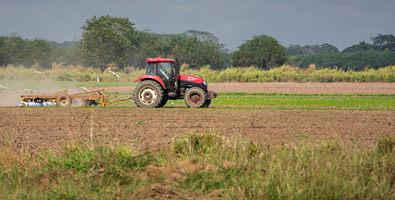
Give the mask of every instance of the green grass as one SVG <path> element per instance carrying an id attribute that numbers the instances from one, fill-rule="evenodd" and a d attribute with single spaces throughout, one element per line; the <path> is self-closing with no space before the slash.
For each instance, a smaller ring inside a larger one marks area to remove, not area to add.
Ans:
<path id="1" fill-rule="evenodd" d="M 96 146 L 92 144 L 80 144 L 64 147 L 60 154 L 54 155 L 49 152 L 29 153 L 17 152 L 4 145 L 0 148 L 0 199 L 152 199 L 167 198 L 194 199 L 206 197 L 213 191 L 220 191 L 222 199 L 395 199 L 395 137 L 385 136 L 377 139 L 376 147 L 366 149 L 355 146 L 344 146 L 336 140 L 312 144 L 308 139 L 300 137 L 293 145 L 279 145 L 265 146 L 235 139 L 231 141 L 225 140 L 214 134 L 192 134 L 177 137 L 159 152 L 134 152 L 127 146 L 110 147 Z M 162 189 L 156 189 L 159 183 Z"/>
<path id="2" fill-rule="evenodd" d="M 318 110 L 370 110 L 393 111 L 395 110 L 395 94 L 293 94 L 271 93 L 219 93 L 217 98 L 213 100 L 210 107 L 216 109 L 295 109 Z M 169 107 L 173 107 L 172 102 L 175 107 L 185 106 L 185 103 L 183 99 L 177 100 L 169 100 L 166 106 Z M 131 94 L 124 92 L 116 94 L 120 97 L 119 98 L 127 96 Z M 127 105 L 132 103 L 129 100 L 124 102 L 119 102 L 118 105 Z M 115 93 L 107 93 L 111 96 L 115 96 Z"/>
<path id="3" fill-rule="evenodd" d="M 395 110 L 395 94 L 314 94 L 292 94 L 270 93 L 219 93 L 217 98 L 212 101 L 211 107 L 219 109 L 225 108 L 242 109 L 254 108 L 255 109 L 325 109 L 354 110 Z M 183 100 L 168 100 L 178 106 L 185 104 Z M 169 102 L 166 106 L 170 106 Z"/>
<path id="4" fill-rule="evenodd" d="M 395 95 L 389 95 L 385 96 L 381 95 L 325 95 L 305 94 L 301 95 L 297 94 L 249 94 L 242 95 L 223 94 L 219 94 L 219 98 L 217 99 L 216 104 L 223 105 L 298 105 L 309 106 L 307 105 L 316 106 L 395 106 Z"/>

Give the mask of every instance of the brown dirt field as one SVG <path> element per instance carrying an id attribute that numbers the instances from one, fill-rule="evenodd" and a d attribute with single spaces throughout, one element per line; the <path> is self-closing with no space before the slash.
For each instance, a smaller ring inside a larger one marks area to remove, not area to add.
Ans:
<path id="1" fill-rule="evenodd" d="M 395 93 L 395 83 L 343 83 L 339 82 L 331 83 L 305 83 L 283 82 L 276 82 L 272 83 L 209 83 L 209 89 L 214 91 L 221 92 L 235 92 L 266 93 L 287 93 L 310 94 L 316 94 L 320 93 L 324 94 L 343 93 L 348 94 L 357 93 L 380 94 L 391 94 Z"/>
<path id="2" fill-rule="evenodd" d="M 218 92 L 238 92 L 261 93 L 293 93 L 316 94 L 320 93 L 325 94 L 341 93 L 350 94 L 356 93 L 379 94 L 395 94 L 395 83 L 344 83 L 340 82 L 330 83 L 305 83 L 283 82 L 274 82 L 272 83 L 209 83 L 208 85 L 210 90 Z M 106 91 L 113 92 L 117 91 L 120 92 L 130 92 L 134 90 L 134 86 L 121 86 L 115 87 L 105 87 Z M 99 88 L 88 88 L 92 90 Z"/>
<path id="3" fill-rule="evenodd" d="M 362 147 L 372 147 L 375 143 L 377 138 L 386 135 L 395 136 L 395 112 L 389 111 L 348 111 L 326 110 L 237 110 L 225 109 L 221 110 L 211 109 L 120 109 L 114 108 L 108 109 L 52 108 L 20 108 L 0 107 L 0 143 L 16 149 L 29 150 L 44 150 L 49 149 L 56 152 L 65 144 L 77 142 L 94 142 L 101 145 L 116 145 L 121 144 L 135 147 L 141 150 L 157 147 L 171 142 L 173 137 L 190 133 L 216 133 L 230 140 L 234 140 L 238 137 L 242 140 L 268 145 L 283 144 L 291 144 L 304 139 L 315 143 L 334 139 L 346 145 L 352 145 L 357 144 Z"/>

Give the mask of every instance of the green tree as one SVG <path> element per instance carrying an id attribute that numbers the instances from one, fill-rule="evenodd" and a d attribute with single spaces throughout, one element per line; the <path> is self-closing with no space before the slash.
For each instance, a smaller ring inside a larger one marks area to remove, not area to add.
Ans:
<path id="1" fill-rule="evenodd" d="M 388 50 L 377 52 L 379 51 L 370 51 L 362 52 L 364 51 L 349 53 L 341 53 L 319 54 L 292 56 L 289 58 L 289 62 L 302 68 L 307 68 L 311 64 L 315 64 L 318 69 L 327 68 L 337 68 L 345 70 L 354 70 L 358 71 L 363 70 L 367 67 L 376 69 L 384 67 L 395 64 L 395 52 L 390 51 Z"/>
<path id="2" fill-rule="evenodd" d="M 296 55 L 302 55 L 306 54 L 306 51 L 304 47 L 299 45 L 293 45 L 291 44 L 290 46 L 285 48 L 287 55 L 291 56 Z"/>
<path id="3" fill-rule="evenodd" d="M 7 52 L 5 50 L 6 41 L 6 37 L 2 36 L 0 38 L 0 67 L 5 66 L 7 61 L 6 62 L 7 56 Z"/>
<path id="4" fill-rule="evenodd" d="M 58 49 L 58 62 L 61 62 L 66 64 L 67 65 L 76 65 L 83 64 L 83 60 L 84 60 L 82 52 L 82 43 L 80 39 L 79 41 L 65 42 L 58 44 L 60 45 L 60 49 Z"/>
<path id="5" fill-rule="evenodd" d="M 319 52 L 316 53 L 319 53 L 323 54 L 328 53 L 335 53 L 339 52 L 338 48 L 330 44 L 326 43 L 323 44 L 318 46 L 320 46 L 320 48 Z"/>
<path id="6" fill-rule="evenodd" d="M 359 43 L 360 44 L 350 46 L 350 47 L 345 48 L 342 52 L 343 53 L 350 53 L 361 52 L 372 51 L 374 50 L 374 46 L 370 44 L 363 41 Z"/>
<path id="7" fill-rule="evenodd" d="M 239 46 L 237 51 L 236 51 L 231 54 L 232 66 L 251 66 L 253 65 L 257 67 L 265 69 L 265 68 L 269 67 L 282 65 L 286 60 L 286 55 L 284 47 L 280 45 L 278 41 L 272 37 L 264 35 L 258 35 L 260 36 L 255 36 L 250 40 L 248 40 L 243 44 Z"/>
<path id="8" fill-rule="evenodd" d="M 52 67 L 53 57 L 53 49 L 51 45 L 48 41 L 40 39 L 36 39 L 28 42 L 28 48 L 29 53 L 27 58 L 30 64 L 37 64 L 41 67 L 43 68 L 47 68 L 47 69 Z"/>
<path id="9" fill-rule="evenodd" d="M 193 68 L 197 68 L 201 67 L 205 65 L 210 65 L 213 69 L 223 68 L 225 64 L 224 56 L 221 51 L 224 46 L 220 44 L 209 40 L 200 41 L 196 36 L 189 36 L 185 33 L 179 34 L 172 35 L 167 45 L 171 47 L 171 53 L 172 57 L 177 57 L 181 64 L 189 64 Z"/>
<path id="10" fill-rule="evenodd" d="M 11 64 L 18 65 L 16 66 L 23 65 L 28 65 L 31 63 L 27 63 L 28 52 L 26 51 L 28 50 L 27 45 L 28 41 L 23 39 L 15 33 L 10 36 L 2 36 L 1 43 L 2 43 L 1 48 L 0 62 L 2 66 L 5 66 Z"/>
<path id="11" fill-rule="evenodd" d="M 313 45 L 307 45 L 303 46 L 297 45 L 291 45 L 288 47 L 286 47 L 286 49 L 287 55 L 291 55 L 289 56 L 296 55 L 305 55 L 316 54 L 335 53 L 340 51 L 334 46 L 327 43 L 323 43 L 325 44 L 317 45 L 319 44 Z"/>
<path id="12" fill-rule="evenodd" d="M 225 48 L 225 45 L 220 43 L 218 38 L 213 34 L 209 32 L 205 32 L 196 30 L 188 30 L 184 32 L 184 34 L 189 37 L 195 37 L 200 41 L 207 45 L 202 45 L 207 48 L 202 49 L 207 53 L 206 57 L 210 57 L 209 60 L 211 67 L 215 69 L 225 68 L 226 66 L 230 66 L 230 50 Z M 208 51 L 208 49 L 210 49 L 214 51 L 212 52 Z"/>
<path id="13" fill-rule="evenodd" d="M 382 50 L 388 49 L 391 51 L 395 51 L 395 36 L 392 34 L 386 35 L 382 34 L 378 34 L 377 36 L 371 38 L 372 42 L 373 40 L 373 45 L 375 46 L 377 50 L 384 51 Z"/>
<path id="14" fill-rule="evenodd" d="M 137 45 L 136 50 L 134 50 L 128 60 L 128 64 L 140 68 L 145 68 L 146 59 L 150 57 L 171 57 L 170 52 L 172 47 L 168 44 L 170 36 L 165 34 L 161 34 L 153 33 L 148 30 L 142 31 L 136 31 L 137 35 Z"/>
<path id="15" fill-rule="evenodd" d="M 136 35 L 134 25 L 128 18 L 112 17 L 107 15 L 97 18 L 95 15 L 92 19 L 88 19 L 82 27 L 83 31 L 82 40 L 82 47 L 87 64 L 97 67 L 103 72 L 109 63 L 116 63 L 121 70 L 127 64 L 127 60 L 130 55 L 132 50 L 135 46 Z"/>
<path id="16" fill-rule="evenodd" d="M 80 40 L 78 41 L 67 41 L 60 43 L 55 42 L 51 42 L 51 46 L 52 46 L 54 52 L 53 53 L 54 61 L 59 63 L 63 63 L 66 65 L 81 65 L 83 64 L 83 60 L 81 46 L 81 42 Z"/>
<path id="17" fill-rule="evenodd" d="M 185 35 L 189 37 L 196 37 L 198 40 L 203 41 L 209 41 L 216 44 L 219 44 L 219 39 L 213 34 L 209 32 L 205 32 L 196 30 L 188 30 L 184 32 Z"/>
<path id="18" fill-rule="evenodd" d="M 189 31 L 179 34 L 156 34 L 146 30 L 147 31 L 137 31 L 137 49 L 130 58 L 128 62 L 135 66 L 143 66 L 147 57 L 163 57 L 178 58 L 180 64 L 188 64 L 193 68 L 198 68 L 207 65 L 215 69 L 222 68 L 225 66 L 225 57 L 223 51 L 223 45 L 218 43 L 218 39 L 212 34 L 207 32 L 193 31 Z"/>
<path id="19" fill-rule="evenodd" d="M 22 38 L 16 34 L 12 34 L 11 36 L 4 36 L 0 37 L 0 66 L 5 66 L 11 64 L 18 66 L 23 65 L 29 67 L 34 64 L 39 64 L 40 67 L 45 68 L 51 68 L 52 64 L 54 60 L 54 49 L 50 42 L 42 39 L 27 40 Z"/>

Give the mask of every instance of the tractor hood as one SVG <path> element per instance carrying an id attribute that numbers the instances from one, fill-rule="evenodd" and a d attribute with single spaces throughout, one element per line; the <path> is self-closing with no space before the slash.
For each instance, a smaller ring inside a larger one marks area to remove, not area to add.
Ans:
<path id="1" fill-rule="evenodd" d="M 182 81 L 188 81 L 193 82 L 198 84 L 202 84 L 204 81 L 205 80 L 199 77 L 184 75 L 178 75 L 178 79 Z"/>

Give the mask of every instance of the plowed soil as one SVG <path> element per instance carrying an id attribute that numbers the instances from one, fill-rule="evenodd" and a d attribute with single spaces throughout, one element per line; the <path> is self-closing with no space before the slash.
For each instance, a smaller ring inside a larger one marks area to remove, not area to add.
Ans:
<path id="1" fill-rule="evenodd" d="M 286 93 L 309 94 L 332 94 L 336 93 L 353 94 L 357 93 L 374 94 L 395 94 L 395 83 L 343 83 L 339 82 L 331 83 L 305 83 L 283 82 L 274 82 L 272 83 L 209 83 L 208 88 L 210 90 L 218 92 L 237 92 L 260 93 Z M 117 87 L 105 87 L 106 91 L 113 92 L 117 91 L 120 92 L 130 92 L 134 90 L 134 86 L 119 86 Z M 98 88 L 89 88 L 92 89 L 100 89 Z"/>
<path id="2" fill-rule="evenodd" d="M 325 110 L 256 110 L 180 109 L 139 109 L 135 108 L 127 109 L 110 108 L 106 109 L 56 108 L 19 108 L 1 107 L 0 112 L 0 140 L 1 144 L 9 145 L 16 149 L 32 150 L 47 149 L 57 151 L 66 144 L 77 142 L 88 142 L 92 141 L 101 145 L 109 144 L 114 145 L 122 144 L 134 146 L 140 150 L 159 147 L 168 143 L 176 136 L 191 133 L 216 133 L 230 140 L 244 140 L 256 143 L 271 145 L 289 143 L 304 139 L 314 143 L 334 139 L 347 145 L 357 145 L 363 147 L 370 147 L 375 144 L 377 137 L 381 137 L 386 135 L 395 136 L 395 112 L 387 111 L 347 111 Z"/>
<path id="3" fill-rule="evenodd" d="M 282 82 L 274 82 L 272 83 L 214 83 L 210 84 L 209 89 L 214 91 L 223 92 L 234 92 L 235 90 L 238 92 L 263 93 L 287 93 L 310 94 L 329 94 L 338 93 L 351 94 L 356 93 L 379 94 L 390 94 L 395 93 L 395 83 L 343 83 L 339 82 L 333 83 L 304 83 Z"/>
<path id="4" fill-rule="evenodd" d="M 47 149 L 57 151 L 66 144 L 77 142 L 94 142 L 100 144 L 118 145 L 119 144 L 130 145 L 140 149 L 153 148 L 168 144 L 175 136 L 192 133 L 216 133 L 230 140 L 243 140 L 267 145 L 288 144 L 304 139 L 315 143 L 334 139 L 347 145 L 357 145 L 363 147 L 370 147 L 375 145 L 376 139 L 386 135 L 395 136 L 395 111 L 361 111 L 327 110 L 259 110 L 209 109 L 178 109 L 174 108 L 156 109 L 147 109 L 129 108 L 125 109 L 111 108 L 102 109 L 88 108 L 30 108 L 0 107 L 0 144 L 8 145 L 16 149 L 34 150 Z M 395 94 L 395 83 L 234 83 L 216 83 L 210 84 L 209 89 L 218 92 L 249 92 L 282 93 L 378 93 Z M 106 91 L 132 91 L 133 86 L 123 86 L 121 87 L 109 87 Z"/>

